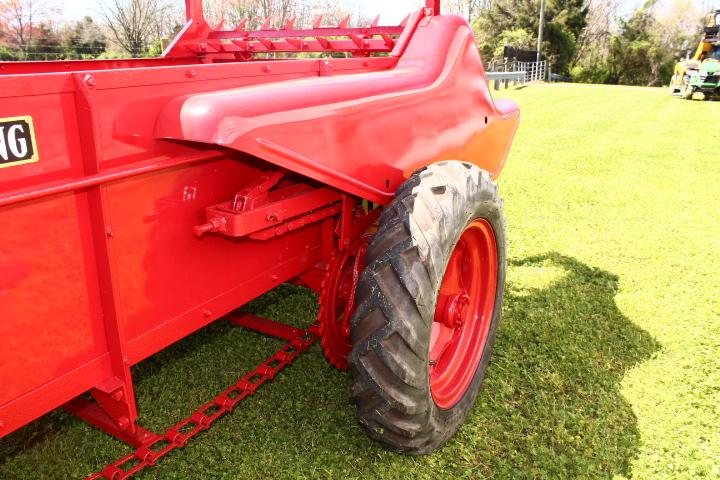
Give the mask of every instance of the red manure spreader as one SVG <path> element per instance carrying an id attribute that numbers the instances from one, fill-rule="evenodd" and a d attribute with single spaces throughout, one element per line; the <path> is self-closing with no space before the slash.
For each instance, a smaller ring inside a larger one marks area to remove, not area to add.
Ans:
<path id="1" fill-rule="evenodd" d="M 500 316 L 505 280 L 506 244 L 502 202 L 496 184 L 519 121 L 518 107 L 509 100 L 492 100 L 471 27 L 459 16 L 440 14 L 439 0 L 432 0 L 397 26 L 350 27 L 346 19 L 331 28 L 318 21 L 310 28 L 264 23 L 259 29 L 211 27 L 204 18 L 201 0 L 186 0 L 187 22 L 160 58 L 0 63 L 0 363 L 0 438 L 60 406 L 137 449 L 88 478 L 126 479 L 187 442 L 272 378 L 318 339 L 330 363 L 353 374 L 351 396 L 367 434 L 389 448 L 409 454 L 428 454 L 448 441 L 462 423 L 481 386 Z M 219 318 L 281 338 L 287 343 L 268 360 L 164 432 L 152 432 L 140 426 L 130 367 Z M 316 292 L 320 303 L 317 322 L 303 330 L 237 311 L 240 306 L 285 282 L 307 286 Z"/>

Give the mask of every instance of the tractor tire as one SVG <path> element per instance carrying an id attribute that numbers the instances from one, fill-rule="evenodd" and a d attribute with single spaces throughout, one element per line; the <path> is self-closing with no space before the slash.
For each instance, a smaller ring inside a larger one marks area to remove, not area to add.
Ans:
<path id="1" fill-rule="evenodd" d="M 689 100 L 693 99 L 693 95 L 695 92 L 693 87 L 689 84 L 689 79 L 685 84 L 680 94 L 681 98 L 685 100 Z"/>
<path id="2" fill-rule="evenodd" d="M 446 443 L 459 428 L 475 401 L 488 364 L 501 313 L 506 267 L 506 250 L 503 204 L 496 185 L 488 173 L 469 163 L 449 161 L 434 164 L 414 174 L 398 189 L 395 199 L 383 211 L 378 229 L 367 250 L 365 268 L 357 288 L 357 309 L 351 320 L 351 351 L 349 363 L 353 378 L 351 395 L 357 406 L 357 418 L 371 437 L 393 450 L 413 455 L 429 454 Z"/>

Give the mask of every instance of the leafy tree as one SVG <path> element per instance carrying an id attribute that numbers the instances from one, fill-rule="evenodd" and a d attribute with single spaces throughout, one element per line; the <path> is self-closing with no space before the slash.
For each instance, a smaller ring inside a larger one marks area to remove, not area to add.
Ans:
<path id="1" fill-rule="evenodd" d="M 38 9 L 43 8 L 38 0 L 0 0 L 0 22 L 7 37 L 8 43 L 15 49 L 21 52 L 22 55 L 26 55 L 33 41 L 33 34 L 35 33 L 38 13 Z"/>
<path id="2" fill-rule="evenodd" d="M 65 35 L 63 43 L 64 48 L 67 53 L 75 57 L 95 57 L 103 53 L 107 46 L 107 39 L 102 29 L 93 20 L 91 16 L 85 16 L 82 20 L 77 22 Z"/>
<path id="3" fill-rule="evenodd" d="M 6 45 L 0 44 L 0 61 L 13 61 L 18 60 L 17 52 L 10 48 Z"/>
<path id="4" fill-rule="evenodd" d="M 490 7 L 492 0 L 443 0 L 441 9 L 445 12 L 450 12 L 458 14 L 465 17 L 471 21 L 474 21 L 480 15 L 482 11 Z"/>
<path id="5" fill-rule="evenodd" d="M 582 36 L 582 47 L 578 52 L 572 74 L 574 81 L 593 83 L 616 83 L 640 85 L 662 85 L 669 81 L 675 61 L 697 46 L 702 15 L 694 0 L 674 0 L 663 2 L 662 8 L 656 8 L 657 0 L 649 0 L 628 18 L 617 18 L 617 0 L 591 0 L 588 26 Z"/>
<path id="6" fill-rule="evenodd" d="M 309 26 L 319 15 L 323 15 L 324 25 L 336 24 L 349 13 L 342 8 L 338 0 L 205 0 L 203 4 L 204 16 L 211 25 L 215 25 L 222 19 L 227 27 L 236 25 L 242 21 L 247 20 L 247 28 L 258 28 L 269 17 L 273 26 L 279 27 L 287 23 L 290 19 L 295 18 L 295 25 Z M 354 23 L 361 20 L 354 18 Z"/>
<path id="7" fill-rule="evenodd" d="M 660 42 L 667 45 L 671 52 L 678 58 L 685 56 L 688 52 L 693 52 L 697 47 L 703 25 L 703 16 L 707 13 L 700 10 L 697 2 L 692 0 L 674 0 L 657 12 L 655 16 L 657 22 L 655 32 Z"/>
<path id="8" fill-rule="evenodd" d="M 520 28 L 503 31 L 498 38 L 496 42 L 496 46 L 493 52 L 493 58 L 498 58 L 502 57 L 505 45 L 513 46 L 520 49 L 531 50 L 535 49 L 537 45 L 537 41 L 535 36 L 524 29 Z"/>
<path id="9" fill-rule="evenodd" d="M 13 55 L 8 43 L 8 36 L 6 32 L 6 27 L 2 20 L 2 16 L 0 16 L 0 61 L 12 60 L 14 56 Z"/>
<path id="10" fill-rule="evenodd" d="M 608 58 L 610 50 L 610 43 L 617 20 L 620 0 L 588 0 L 588 9 L 587 24 L 580 37 L 574 59 L 571 64 L 571 76 L 575 81 L 587 83 L 607 83 L 609 75 L 608 66 Z"/>
<path id="11" fill-rule="evenodd" d="M 63 57 L 63 51 L 59 35 L 51 22 L 44 22 L 34 26 L 32 36 L 32 43 L 25 46 L 24 50 L 29 60 L 53 60 Z"/>
<path id="12" fill-rule="evenodd" d="M 528 39 L 537 39 L 540 0 L 495 0 L 489 8 L 483 12 L 475 23 L 480 47 L 486 56 L 492 55 L 496 49 L 498 38 L 508 38 L 506 32 L 515 31 L 512 37 L 526 44 Z M 588 10 L 585 0 L 546 0 L 543 52 L 551 61 L 556 72 L 567 73 L 578 46 L 578 40 L 586 24 Z M 525 31 L 524 35 L 519 34 L 518 30 Z M 516 44 L 511 46 L 524 47 Z"/>
<path id="13" fill-rule="evenodd" d="M 645 6 L 639 9 L 627 20 L 620 19 L 620 32 L 612 37 L 610 47 L 608 81 L 614 83 L 636 85 L 659 86 L 666 82 L 672 74 L 675 54 L 667 43 L 659 41 L 658 30 L 658 23 L 652 11 L 652 3 L 648 2 Z"/>
<path id="14" fill-rule="evenodd" d="M 170 5 L 164 0 L 110 0 L 102 6 L 102 14 L 118 45 L 133 57 L 139 57 L 145 54 L 152 43 L 158 36 L 162 30 L 162 26 L 170 15 Z"/>

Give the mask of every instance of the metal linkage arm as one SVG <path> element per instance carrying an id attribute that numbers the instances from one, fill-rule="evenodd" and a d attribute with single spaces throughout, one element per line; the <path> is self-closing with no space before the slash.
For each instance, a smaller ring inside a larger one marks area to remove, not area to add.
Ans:
<path id="1" fill-rule="evenodd" d="M 439 15 L 441 10 L 440 6 L 441 4 L 441 0 L 426 0 L 426 8 L 428 8 L 432 9 L 434 15 Z"/>

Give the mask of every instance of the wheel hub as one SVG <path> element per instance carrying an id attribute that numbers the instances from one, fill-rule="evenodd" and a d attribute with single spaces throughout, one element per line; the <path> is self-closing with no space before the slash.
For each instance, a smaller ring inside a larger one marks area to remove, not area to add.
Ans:
<path id="1" fill-rule="evenodd" d="M 439 318 L 435 320 L 438 321 L 450 328 L 460 328 L 465 322 L 469 311 L 470 299 L 466 293 L 458 294 L 444 296 L 440 296 L 438 300 L 440 307 L 437 311 Z"/>

